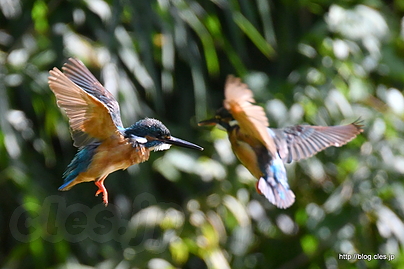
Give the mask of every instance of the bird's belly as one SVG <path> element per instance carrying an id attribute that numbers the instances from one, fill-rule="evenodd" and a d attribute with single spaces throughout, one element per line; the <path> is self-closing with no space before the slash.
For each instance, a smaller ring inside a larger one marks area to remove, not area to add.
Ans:
<path id="1" fill-rule="evenodd" d="M 86 171 L 80 176 L 87 177 L 95 179 L 109 174 L 113 172 L 121 169 L 125 169 L 134 164 L 140 163 L 148 160 L 150 152 L 146 148 L 141 145 L 135 147 L 130 143 L 125 140 L 118 141 L 112 140 L 106 140 L 98 147 L 90 165 Z"/>
<path id="2" fill-rule="evenodd" d="M 242 164 L 250 171 L 252 175 L 258 179 L 263 175 L 262 171 L 260 170 L 256 153 L 252 147 L 247 143 L 242 141 L 236 141 L 231 143 L 232 144 L 232 148 L 235 154 Z"/>

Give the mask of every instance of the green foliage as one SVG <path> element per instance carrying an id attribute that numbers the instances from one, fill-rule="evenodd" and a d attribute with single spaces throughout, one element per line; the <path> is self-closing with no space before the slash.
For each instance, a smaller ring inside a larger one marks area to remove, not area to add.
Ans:
<path id="1" fill-rule="evenodd" d="M 398 268 L 403 264 L 404 227 L 404 156 L 404 80 L 402 2 L 366 1 L 270 1 L 266 0 L 198 1 L 183 0 L 133 1 L 17 1 L 0 1 L 0 200 L 2 204 L 0 211 L 0 266 L 7 268 L 226 268 Z M 119 101 L 125 127 L 144 117 L 155 117 L 164 122 L 174 135 L 201 145 L 206 151 L 199 152 L 178 148 L 152 153 L 149 161 L 112 174 L 106 182 L 110 197 L 110 206 L 104 208 L 99 197 L 92 196 L 96 189 L 92 183 L 81 183 L 68 192 L 58 192 L 64 169 L 75 154 L 66 118 L 56 105 L 55 99 L 47 84 L 48 71 L 55 66 L 60 68 L 68 57 L 80 58 Z M 332 125 L 352 122 L 361 117 L 365 132 L 342 148 L 331 148 L 307 160 L 287 166 L 289 182 L 296 195 L 296 203 L 287 210 L 277 209 L 254 191 L 256 181 L 234 157 L 225 133 L 217 129 L 198 128 L 196 123 L 211 116 L 222 105 L 224 80 L 229 73 L 240 76 L 250 85 L 259 104 L 265 107 L 271 125 L 282 127 L 303 122 L 316 125 Z M 342 254 L 367 254 L 359 259 L 349 259 Z"/>

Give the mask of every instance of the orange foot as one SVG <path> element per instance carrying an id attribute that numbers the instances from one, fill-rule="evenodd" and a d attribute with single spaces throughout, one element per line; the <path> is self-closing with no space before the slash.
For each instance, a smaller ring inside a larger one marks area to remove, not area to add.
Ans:
<path id="1" fill-rule="evenodd" d="M 256 188 L 257 193 L 261 195 L 263 195 L 263 194 L 260 190 L 258 184 L 259 186 L 259 181 L 257 181 L 255 186 Z"/>
<path id="2" fill-rule="evenodd" d="M 99 188 L 96 193 L 95 196 L 97 196 L 101 193 L 103 193 L 103 202 L 105 205 L 106 207 L 108 204 L 108 194 L 107 190 L 104 185 L 103 182 L 103 180 L 98 180 L 100 181 L 95 181 L 95 185 Z"/>

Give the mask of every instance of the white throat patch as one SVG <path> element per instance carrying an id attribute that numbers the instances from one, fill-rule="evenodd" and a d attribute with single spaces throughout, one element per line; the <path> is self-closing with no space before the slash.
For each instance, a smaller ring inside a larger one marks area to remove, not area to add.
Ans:
<path id="1" fill-rule="evenodd" d="M 237 126 L 239 125 L 237 120 L 230 120 L 228 124 L 232 127 Z M 219 123 L 218 122 L 217 126 L 220 130 L 225 131 L 227 131 L 226 128 Z"/>
<path id="2" fill-rule="evenodd" d="M 153 148 L 154 151 L 159 151 L 168 150 L 171 146 L 171 144 L 168 144 L 164 143 L 159 145 L 158 145 Z"/>

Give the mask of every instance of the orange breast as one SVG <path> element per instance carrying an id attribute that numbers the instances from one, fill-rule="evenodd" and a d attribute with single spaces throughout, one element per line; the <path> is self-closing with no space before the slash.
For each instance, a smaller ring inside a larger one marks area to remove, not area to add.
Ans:
<path id="1" fill-rule="evenodd" d="M 137 164 L 149 160 L 150 152 L 142 145 L 138 145 L 135 147 L 125 139 L 116 139 L 116 137 L 105 140 L 99 147 L 98 147 L 90 165 L 86 171 L 82 173 L 80 173 L 76 180 L 80 182 L 89 181 L 93 181 L 101 177 L 121 169 L 125 169 L 134 164 Z"/>
<path id="2" fill-rule="evenodd" d="M 234 128 L 229 134 L 229 139 L 231 143 L 233 151 L 242 164 L 250 171 L 252 175 L 258 179 L 263 176 L 263 174 L 259 167 L 257 156 L 255 149 L 255 147 L 263 147 L 263 145 L 257 140 L 249 136 L 244 134 L 237 128 Z"/>

